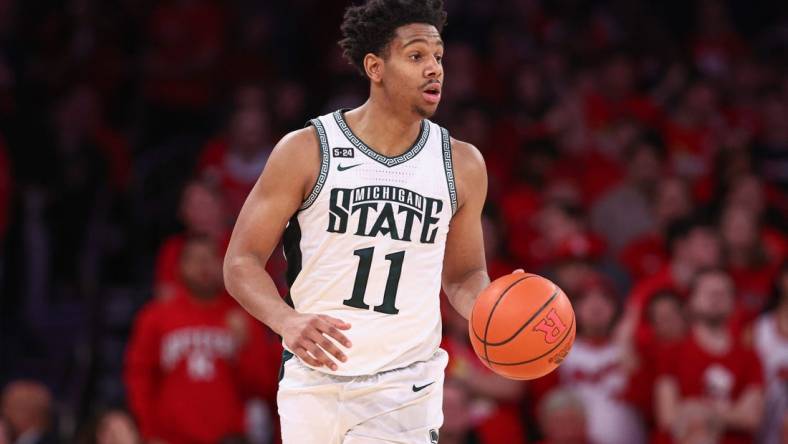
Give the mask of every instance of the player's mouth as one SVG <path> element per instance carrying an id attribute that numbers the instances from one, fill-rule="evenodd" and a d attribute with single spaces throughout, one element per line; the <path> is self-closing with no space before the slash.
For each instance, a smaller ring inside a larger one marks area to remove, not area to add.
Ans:
<path id="1" fill-rule="evenodd" d="M 423 97 L 428 103 L 435 104 L 439 103 L 441 95 L 441 87 L 440 83 L 431 83 L 431 84 L 424 88 L 423 93 L 422 92 Z"/>

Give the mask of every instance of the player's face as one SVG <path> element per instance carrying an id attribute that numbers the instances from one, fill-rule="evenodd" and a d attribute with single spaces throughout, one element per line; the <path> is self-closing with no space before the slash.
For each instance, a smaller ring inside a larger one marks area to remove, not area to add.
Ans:
<path id="1" fill-rule="evenodd" d="M 444 47 L 440 35 L 434 26 L 425 24 L 411 24 L 398 28 L 395 37 L 390 44 L 388 56 L 385 61 L 385 73 L 383 79 L 383 85 L 391 99 L 407 106 L 422 117 L 428 118 L 434 114 L 440 101 L 444 73 L 442 63 Z"/>

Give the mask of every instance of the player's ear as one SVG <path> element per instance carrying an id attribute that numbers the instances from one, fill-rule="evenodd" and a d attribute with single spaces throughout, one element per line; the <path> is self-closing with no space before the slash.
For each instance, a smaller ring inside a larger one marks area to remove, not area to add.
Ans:
<path id="1" fill-rule="evenodd" d="M 383 59 L 374 54 L 368 53 L 365 57 L 363 61 L 366 74 L 370 81 L 374 82 L 378 82 L 382 79 L 383 65 Z"/>

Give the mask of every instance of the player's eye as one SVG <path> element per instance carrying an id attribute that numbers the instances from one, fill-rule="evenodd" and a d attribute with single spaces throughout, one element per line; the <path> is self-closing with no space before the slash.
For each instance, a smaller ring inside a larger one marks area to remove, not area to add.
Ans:
<path id="1" fill-rule="evenodd" d="M 440 64 L 442 64 L 443 58 L 443 56 L 441 55 L 436 55 L 435 57 L 436 61 Z"/>
<path id="2" fill-rule="evenodd" d="M 420 60 L 422 56 L 421 55 L 420 53 L 415 53 L 410 55 L 410 59 L 416 61 Z"/>

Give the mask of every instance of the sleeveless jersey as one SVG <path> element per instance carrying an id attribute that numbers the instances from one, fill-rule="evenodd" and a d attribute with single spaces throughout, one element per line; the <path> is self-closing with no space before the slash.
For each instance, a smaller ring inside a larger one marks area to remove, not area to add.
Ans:
<path id="1" fill-rule="evenodd" d="M 288 265 L 289 301 L 299 313 L 324 314 L 349 322 L 353 327 L 344 332 L 353 345 L 345 350 L 347 362 L 337 362 L 337 372 L 322 366 L 316 370 L 344 376 L 369 375 L 427 360 L 437 351 L 441 338 L 441 324 L 439 298 L 445 244 L 451 218 L 457 206 L 449 133 L 429 120 L 422 120 L 420 134 L 413 146 L 400 156 L 390 157 L 382 155 L 355 136 L 344 119 L 344 109 L 309 121 L 318 134 L 321 156 L 319 176 L 309 196 L 288 223 L 283 238 Z"/>

